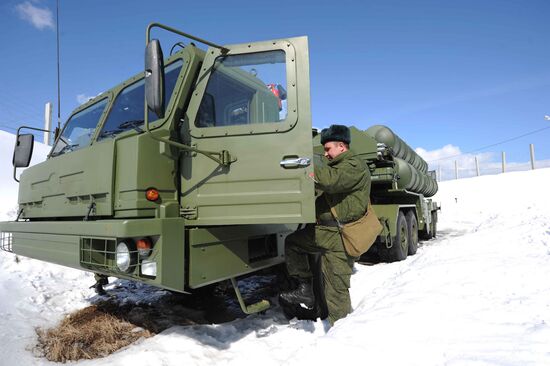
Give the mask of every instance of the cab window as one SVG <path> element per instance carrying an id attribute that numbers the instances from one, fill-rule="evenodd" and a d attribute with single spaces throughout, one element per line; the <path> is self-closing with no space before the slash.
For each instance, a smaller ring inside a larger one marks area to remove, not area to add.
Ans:
<path id="1" fill-rule="evenodd" d="M 134 129 L 141 131 L 139 126 L 143 125 L 144 121 L 144 78 L 123 89 L 117 96 L 115 100 L 100 134 L 98 140 L 109 137 L 113 137 L 127 130 Z M 179 60 L 165 67 L 165 83 L 164 87 L 165 99 L 165 104 L 168 105 L 170 100 L 179 74 L 183 63 Z M 159 118 L 155 113 L 149 110 L 148 118 L 151 123 Z"/>
<path id="2" fill-rule="evenodd" d="M 203 97 L 198 111 L 195 126 L 200 127 L 212 127 L 262 123 L 281 122 L 287 118 L 287 89 L 285 52 L 281 50 L 238 55 L 222 56 L 216 59 Z"/>
<path id="3" fill-rule="evenodd" d="M 91 142 L 91 139 L 108 102 L 107 98 L 102 100 L 73 115 L 66 124 L 62 134 L 59 137 L 53 150 L 52 151 L 51 156 L 56 156 L 83 148 L 89 146 Z"/>

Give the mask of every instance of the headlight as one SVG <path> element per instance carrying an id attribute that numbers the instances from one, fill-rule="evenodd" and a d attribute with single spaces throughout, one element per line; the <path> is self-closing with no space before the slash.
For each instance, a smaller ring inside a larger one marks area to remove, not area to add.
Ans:
<path id="1" fill-rule="evenodd" d="M 121 242 L 117 245 L 116 252 L 116 263 L 117 267 L 121 272 L 125 272 L 127 273 L 131 272 L 134 268 L 136 263 L 136 252 L 131 250 L 131 245 L 126 242 Z"/>

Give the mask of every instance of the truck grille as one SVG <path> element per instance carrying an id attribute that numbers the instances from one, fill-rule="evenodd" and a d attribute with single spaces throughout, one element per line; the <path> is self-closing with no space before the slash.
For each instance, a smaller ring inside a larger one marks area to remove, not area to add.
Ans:
<path id="1" fill-rule="evenodd" d="M 143 259 L 139 257 L 139 252 L 135 247 L 127 253 L 132 259 L 127 271 L 122 272 L 117 266 L 117 260 L 116 249 L 119 242 L 116 238 L 88 238 L 82 237 L 80 247 L 80 262 L 83 267 L 93 270 L 98 270 L 104 272 L 109 272 L 119 276 L 122 273 L 129 276 L 135 276 L 151 278 L 156 278 L 156 263 L 147 258 Z"/>
<path id="2" fill-rule="evenodd" d="M 7 252 L 13 253 L 12 246 L 13 240 L 13 236 L 11 232 L 1 232 L 0 237 L 0 249 Z"/>
<path id="3" fill-rule="evenodd" d="M 115 256 L 116 244 L 116 239 L 81 238 L 80 262 L 83 266 L 92 269 L 94 268 L 112 271 L 116 270 L 116 260 Z"/>

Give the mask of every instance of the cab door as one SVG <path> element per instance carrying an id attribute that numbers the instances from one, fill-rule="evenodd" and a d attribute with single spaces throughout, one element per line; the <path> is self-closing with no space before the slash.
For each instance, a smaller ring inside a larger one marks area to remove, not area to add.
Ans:
<path id="1" fill-rule="evenodd" d="M 313 222 L 315 218 L 314 207 L 314 183 L 309 175 L 313 170 L 312 127 L 310 105 L 309 66 L 307 36 L 288 39 L 226 46 L 228 52 L 215 48 L 208 48 L 187 112 L 181 138 L 199 150 L 219 152 L 225 150 L 229 152 L 233 161 L 229 166 L 223 166 L 203 155 L 195 153 L 184 155 L 181 161 L 181 210 L 188 224 L 209 225 L 290 223 Z"/>

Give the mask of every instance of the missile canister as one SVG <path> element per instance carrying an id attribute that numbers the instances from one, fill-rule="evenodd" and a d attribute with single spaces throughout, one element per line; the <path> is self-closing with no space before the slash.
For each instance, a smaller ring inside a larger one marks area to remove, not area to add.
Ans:
<path id="1" fill-rule="evenodd" d="M 400 189 L 405 189 L 413 192 L 422 194 L 427 197 L 431 197 L 437 193 L 438 187 L 436 181 L 427 175 L 419 171 L 412 165 L 400 158 L 394 158 L 394 168 L 398 176 L 397 184 Z"/>
<path id="2" fill-rule="evenodd" d="M 388 127 L 381 125 L 373 125 L 364 132 L 380 143 L 384 143 L 393 150 L 393 155 L 404 160 L 409 163 L 420 172 L 426 174 L 428 169 L 428 165 L 424 159 L 423 159 L 396 134 Z"/>

